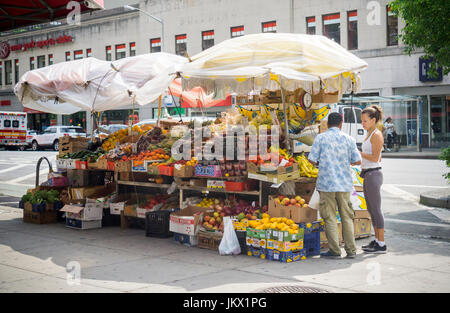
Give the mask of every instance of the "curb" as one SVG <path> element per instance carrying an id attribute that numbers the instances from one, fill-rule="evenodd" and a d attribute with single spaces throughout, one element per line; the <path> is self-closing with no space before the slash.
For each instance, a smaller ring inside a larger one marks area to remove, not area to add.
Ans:
<path id="1" fill-rule="evenodd" d="M 382 158 L 386 159 L 390 158 L 395 159 L 428 159 L 439 160 L 439 158 L 436 154 L 436 156 L 432 155 L 402 155 L 386 154 L 382 154 Z"/>
<path id="2" fill-rule="evenodd" d="M 425 193 L 420 195 L 420 199 L 419 203 L 424 205 L 426 206 L 442 208 L 446 209 L 450 209 L 450 195 L 445 196 L 441 196 L 430 194 Z"/>

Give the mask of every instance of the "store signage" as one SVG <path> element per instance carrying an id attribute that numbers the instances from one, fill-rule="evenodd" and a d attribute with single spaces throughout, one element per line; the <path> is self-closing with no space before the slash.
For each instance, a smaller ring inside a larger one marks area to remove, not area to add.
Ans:
<path id="1" fill-rule="evenodd" d="M 0 42 L 0 59 L 6 59 L 9 55 L 11 50 L 10 45 L 6 42 Z"/>
<path id="2" fill-rule="evenodd" d="M 73 40 L 75 39 L 71 36 L 63 35 L 64 36 L 60 36 L 55 39 L 51 38 L 46 40 L 38 41 L 33 41 L 22 44 L 19 44 L 11 46 L 11 51 L 24 51 L 38 47 L 39 48 L 47 47 L 53 45 L 66 43 L 75 41 Z"/>
<path id="3" fill-rule="evenodd" d="M 442 67 L 438 67 L 437 71 L 438 73 L 438 77 L 434 78 L 428 76 L 428 71 L 430 67 L 433 60 L 433 58 L 426 59 L 424 58 L 419 58 L 419 80 L 422 82 L 431 82 L 442 81 L 443 77 L 442 72 Z"/>

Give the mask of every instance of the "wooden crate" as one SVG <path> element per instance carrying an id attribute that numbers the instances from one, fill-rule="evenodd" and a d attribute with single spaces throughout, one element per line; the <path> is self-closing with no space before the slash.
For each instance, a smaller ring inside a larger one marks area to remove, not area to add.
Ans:
<path id="1" fill-rule="evenodd" d="M 211 232 L 200 230 L 199 229 L 198 236 L 198 247 L 201 248 L 218 251 L 221 240 L 222 240 L 223 234 L 218 232 Z"/>
<path id="2" fill-rule="evenodd" d="M 59 156 L 61 157 L 68 153 L 72 154 L 73 153 L 78 152 L 80 151 L 88 148 L 88 142 L 70 142 L 68 143 L 59 145 Z"/>
<path id="3" fill-rule="evenodd" d="M 122 229 L 135 228 L 141 229 L 145 230 L 145 219 L 143 218 L 141 218 L 129 216 L 124 215 L 124 211 L 121 211 L 120 214 L 120 224 Z"/>

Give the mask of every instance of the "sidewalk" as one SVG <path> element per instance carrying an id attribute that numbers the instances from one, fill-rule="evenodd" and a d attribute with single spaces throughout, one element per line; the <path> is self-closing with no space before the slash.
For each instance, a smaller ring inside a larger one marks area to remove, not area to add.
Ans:
<path id="1" fill-rule="evenodd" d="M 441 153 L 441 149 L 429 148 L 424 148 L 423 147 L 422 152 L 418 152 L 416 147 L 401 147 L 399 152 L 393 152 L 384 151 L 382 155 L 383 158 L 389 158 L 412 159 L 438 159 L 438 157 Z"/>
<path id="2" fill-rule="evenodd" d="M 145 237 L 143 230 L 131 229 L 123 230 L 118 227 L 81 231 L 69 229 L 61 224 L 39 225 L 22 223 L 22 210 L 0 206 L 0 292 L 204 292 L 245 293 L 276 286 L 305 286 L 318 288 L 333 292 L 450 292 L 450 242 L 417 238 L 387 229 L 386 240 L 389 245 L 389 253 L 384 255 L 364 255 L 359 249 L 357 259 L 330 260 L 317 258 L 286 264 L 243 255 L 233 256 L 221 256 L 215 251 L 187 247 L 174 242 L 172 238 L 162 239 Z M 70 262 L 78 262 L 81 266 L 81 285 L 75 285 L 69 280 L 66 268 Z M 371 239 L 357 240 L 357 247 L 368 243 Z"/>

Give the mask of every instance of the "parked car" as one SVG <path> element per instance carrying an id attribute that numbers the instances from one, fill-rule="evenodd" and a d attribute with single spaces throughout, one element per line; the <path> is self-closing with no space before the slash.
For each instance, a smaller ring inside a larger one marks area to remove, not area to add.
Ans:
<path id="1" fill-rule="evenodd" d="M 362 110 L 361 108 L 349 105 L 332 104 L 330 113 L 335 112 L 342 114 L 343 118 L 343 122 L 342 131 L 355 139 L 356 142 L 359 149 L 361 149 L 362 143 L 364 140 L 366 133 L 364 129 L 361 124 L 361 118 Z"/>
<path id="2" fill-rule="evenodd" d="M 33 151 L 37 151 L 40 148 L 45 148 L 50 147 L 57 152 L 59 149 L 59 138 L 63 136 L 80 137 L 87 137 L 86 133 L 82 127 L 76 126 L 51 126 L 46 128 L 43 132 L 36 134 L 32 140 L 31 146 Z"/>
<path id="3" fill-rule="evenodd" d="M 102 134 L 104 135 L 108 135 L 116 132 L 122 129 L 124 129 L 128 127 L 127 125 L 123 124 L 114 124 L 110 125 L 101 125 L 98 127 L 108 131 L 109 133 L 109 134 L 102 131 L 103 130 L 96 129 L 94 132 L 94 136 L 97 137 Z"/>
<path id="4" fill-rule="evenodd" d="M 27 130 L 26 139 L 26 144 L 22 150 L 21 148 L 21 151 L 25 150 L 27 148 L 31 148 L 32 146 L 32 142 L 36 135 L 37 135 L 37 131 L 35 130 Z"/>

